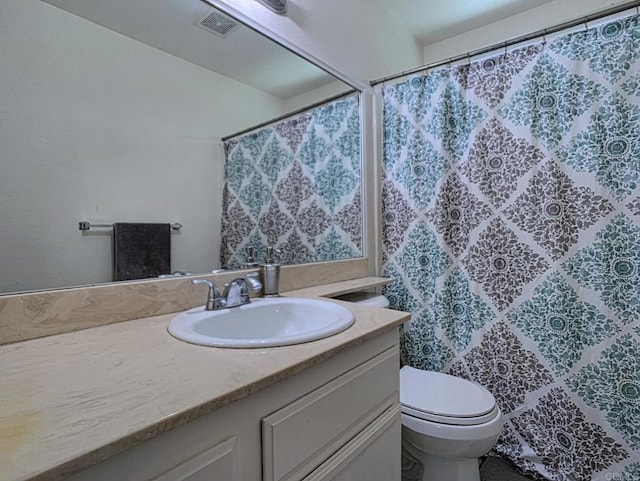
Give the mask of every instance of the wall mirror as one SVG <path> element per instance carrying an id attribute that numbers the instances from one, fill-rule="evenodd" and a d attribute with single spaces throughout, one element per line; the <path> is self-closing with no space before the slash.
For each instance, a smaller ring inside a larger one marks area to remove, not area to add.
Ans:
<path id="1" fill-rule="evenodd" d="M 306 249 L 300 261 L 329 260 L 332 249 L 342 258 L 363 256 L 356 241 L 348 245 L 349 229 L 327 228 L 323 238 L 314 238 L 309 226 L 341 216 L 342 225 L 363 217 L 355 193 L 349 206 L 339 204 L 346 188 L 357 194 L 361 190 L 359 139 L 341 139 L 342 130 L 359 122 L 358 96 L 349 85 L 200 0 L 3 0 L 0 4 L 0 166 L 0 294 L 113 282 L 113 223 L 180 223 L 171 235 L 171 271 L 206 272 L 222 267 L 237 268 L 243 248 L 278 242 L 286 255 Z M 343 153 L 357 151 L 357 161 L 346 185 L 340 185 L 342 164 L 326 145 L 333 141 Z M 282 231 L 290 220 L 282 219 L 278 206 L 306 215 L 307 231 Z M 250 176 L 257 176 L 255 166 L 243 166 L 249 153 L 269 152 L 259 158 L 262 180 L 259 188 L 249 186 Z M 225 153 L 234 156 L 233 186 L 224 187 Z M 349 100 L 339 105 L 307 113 L 306 108 L 329 99 Z M 228 139 L 236 133 L 297 112 L 295 116 Z M 341 108 L 345 125 L 336 127 L 334 113 Z M 304 153 L 295 163 L 289 156 L 296 148 Z M 283 182 L 286 177 L 305 180 L 298 186 Z M 79 230 L 79 221 L 98 226 L 85 231 Z M 221 244 L 226 255 L 220 265 Z M 317 122 L 315 130 L 302 128 Z M 324 196 L 322 202 L 312 195 Z"/>

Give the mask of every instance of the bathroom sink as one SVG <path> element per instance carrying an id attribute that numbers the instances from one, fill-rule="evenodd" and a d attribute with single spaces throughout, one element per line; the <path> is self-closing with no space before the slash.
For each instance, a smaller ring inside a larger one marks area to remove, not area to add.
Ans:
<path id="1" fill-rule="evenodd" d="M 213 311 L 207 311 L 202 306 L 180 313 L 171 320 L 168 327 L 169 333 L 176 338 L 190 343 L 208 346 L 235 348 L 251 348 L 284 346 L 316 340 L 336 334 L 350 327 L 354 321 L 354 316 L 350 311 L 342 306 L 326 301 L 312 299 L 290 298 L 259 298 L 246 305 Z"/>

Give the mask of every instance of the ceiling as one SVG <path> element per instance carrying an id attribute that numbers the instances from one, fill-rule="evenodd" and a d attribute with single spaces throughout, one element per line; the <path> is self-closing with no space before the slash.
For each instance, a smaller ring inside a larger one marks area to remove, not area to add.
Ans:
<path id="1" fill-rule="evenodd" d="M 554 0 L 448 0 L 444 2 L 432 0 L 348 0 L 352 5 L 343 5 L 344 0 L 289 0 L 289 11 L 286 18 L 270 13 L 270 21 L 285 21 L 309 33 L 311 50 L 323 44 L 330 57 L 325 62 L 341 67 L 343 72 L 358 71 L 364 72 L 363 80 L 370 80 L 380 74 L 389 75 L 401 70 L 396 55 L 406 50 L 407 40 L 417 46 L 415 55 L 404 62 L 402 69 L 416 67 L 422 63 L 421 48 L 540 6 Z M 335 78 L 243 25 L 223 39 L 195 25 L 214 8 L 202 0 L 43 0 L 86 19 L 154 47 L 283 99 L 288 99 L 335 82 Z M 250 5 L 249 9 L 267 10 L 253 0 L 223 0 L 230 5 Z M 390 71 L 380 72 L 380 65 L 386 65 Z M 405 37 L 403 44 L 399 36 Z"/>
<path id="2" fill-rule="evenodd" d="M 46 2 L 97 24 L 146 44 L 280 98 L 287 99 L 334 82 L 334 78 L 315 66 L 254 31 L 240 24 L 223 37 L 198 26 L 198 22 L 216 9 L 200 0 L 43 0 Z"/>
<path id="3" fill-rule="evenodd" d="M 388 11 L 392 15 L 405 25 L 421 46 L 426 46 L 460 34 L 510 17 L 552 1 L 553 0 L 448 0 L 444 1 L 424 0 L 379 0 Z"/>

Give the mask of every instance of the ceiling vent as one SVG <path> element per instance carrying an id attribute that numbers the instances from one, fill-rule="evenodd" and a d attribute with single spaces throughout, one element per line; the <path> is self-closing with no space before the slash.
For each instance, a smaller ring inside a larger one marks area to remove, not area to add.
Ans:
<path id="1" fill-rule="evenodd" d="M 195 24 L 200 27 L 221 37 L 225 37 L 239 25 L 236 21 L 215 10 L 205 16 L 197 20 Z"/>

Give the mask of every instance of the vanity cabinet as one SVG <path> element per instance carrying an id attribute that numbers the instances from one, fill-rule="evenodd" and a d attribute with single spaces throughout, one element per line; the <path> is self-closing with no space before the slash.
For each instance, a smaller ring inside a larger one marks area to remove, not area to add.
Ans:
<path id="1" fill-rule="evenodd" d="M 400 480 L 400 432 L 398 335 L 395 329 L 342 352 L 267 387 L 131 448 L 71 477 L 71 481 L 201 481 L 313 481 L 379 479 L 390 481 Z M 259 353 L 238 351 L 238 355 L 254 355 L 259 363 Z"/>
<path id="2" fill-rule="evenodd" d="M 228 480 L 232 481 L 239 480 L 237 462 L 237 438 L 231 438 L 182 463 L 159 476 L 153 478 L 153 481 L 186 481 L 209 480 Z"/>

